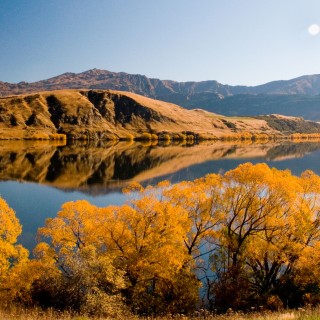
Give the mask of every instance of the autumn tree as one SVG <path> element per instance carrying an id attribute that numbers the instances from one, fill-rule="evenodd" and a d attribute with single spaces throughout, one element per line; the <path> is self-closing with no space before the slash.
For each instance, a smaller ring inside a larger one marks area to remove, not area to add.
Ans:
<path id="1" fill-rule="evenodd" d="M 276 294 L 281 297 L 286 306 L 296 307 L 302 304 L 302 297 L 307 291 L 307 286 L 303 287 L 302 283 L 298 284 L 298 278 L 309 285 L 315 283 L 314 278 L 312 279 L 308 276 L 320 268 L 310 267 L 310 272 L 306 272 L 307 261 L 312 262 L 311 256 L 307 253 L 313 252 L 314 256 L 318 253 L 319 235 L 319 222 L 320 178 L 310 171 L 306 171 L 299 177 L 292 176 L 290 173 L 273 169 L 273 187 L 280 191 L 282 195 L 278 195 L 277 200 L 281 205 L 280 214 L 274 216 L 268 215 L 267 228 L 262 232 L 251 237 L 246 253 L 246 264 L 251 273 L 250 280 L 253 286 L 252 290 L 258 293 L 261 301 L 267 300 L 268 296 Z M 286 196 L 286 202 L 280 202 Z"/>
<path id="2" fill-rule="evenodd" d="M 28 260 L 28 251 L 17 243 L 17 237 L 21 234 L 22 228 L 15 214 L 14 210 L 9 207 L 5 200 L 0 197 L 0 298 L 2 303 L 6 302 L 6 303 L 10 302 L 8 298 L 10 295 L 10 291 L 12 288 L 10 284 L 10 280 L 15 274 L 17 269 L 22 265 Z"/>
<path id="3" fill-rule="evenodd" d="M 282 209 L 285 209 L 286 199 L 281 199 L 281 194 L 272 185 L 272 173 L 270 168 L 263 164 L 254 166 L 250 164 L 244 164 L 235 169 L 228 172 L 223 176 L 223 179 L 219 204 L 224 216 L 223 222 L 220 230 L 219 243 L 214 256 L 214 271 L 218 279 L 217 284 L 213 287 L 214 293 L 215 304 L 223 308 L 231 307 L 238 308 L 244 304 L 244 301 L 249 301 L 252 291 L 245 272 L 246 256 L 251 237 L 274 228 L 269 222 L 282 213 Z"/>
<path id="4" fill-rule="evenodd" d="M 192 181 L 184 181 L 177 184 L 168 190 L 167 190 L 166 195 L 171 203 L 177 207 L 181 207 L 187 212 L 190 223 L 190 227 L 187 232 L 187 235 L 184 241 L 188 253 L 194 260 L 209 252 L 208 248 L 202 249 L 206 242 L 207 242 L 215 237 L 215 233 L 222 221 L 222 216 L 219 204 L 220 203 L 221 177 L 220 175 L 211 174 L 203 178 Z"/>
<path id="5" fill-rule="evenodd" d="M 222 175 L 212 174 L 205 177 L 191 181 L 182 181 L 166 191 L 166 195 L 171 203 L 176 206 L 184 208 L 188 214 L 189 224 L 189 229 L 187 230 L 184 242 L 189 258 L 188 262 L 192 267 L 193 272 L 202 283 L 202 287 L 201 299 L 209 300 L 209 288 L 211 283 L 212 273 L 209 256 L 216 249 L 217 243 L 218 230 L 220 229 L 223 217 L 220 207 L 220 196 L 222 184 Z"/>
<path id="6" fill-rule="evenodd" d="M 99 241 L 100 234 L 96 232 L 101 222 L 100 217 L 100 210 L 86 201 L 78 201 L 65 203 L 57 217 L 46 221 L 45 227 L 39 229 L 39 235 L 42 240 L 49 239 L 49 242 L 40 242 L 35 249 L 36 257 L 46 266 L 55 267 L 55 272 L 51 279 L 51 284 L 47 285 L 48 275 L 44 274 L 33 286 L 34 295 L 43 306 L 54 306 L 58 308 L 70 308 L 88 313 L 99 313 L 111 316 L 122 311 L 120 291 L 124 286 L 123 273 L 115 268 L 113 258 L 106 249 Z M 43 301 L 41 297 L 46 297 Z"/>
<path id="7" fill-rule="evenodd" d="M 223 311 L 229 308 L 242 309 L 263 304 L 276 308 L 286 305 L 299 306 L 305 301 L 320 299 L 320 265 L 318 261 L 320 257 L 320 177 L 308 170 L 299 177 L 293 176 L 288 170 L 282 171 L 260 164 L 255 165 L 247 163 L 223 174 L 210 174 L 194 181 L 184 181 L 173 185 L 165 181 L 153 187 L 144 187 L 134 182 L 125 189 L 129 199 L 123 205 L 98 208 L 85 201 L 70 202 L 63 205 L 56 218 L 48 219 L 45 226 L 39 230 L 40 242 L 35 251 L 38 260 L 34 262 L 34 271 L 30 287 L 32 297 L 41 304 L 51 300 L 56 308 L 67 307 L 92 314 L 101 309 L 105 314 L 112 315 L 112 310 L 123 309 L 120 293 L 132 310 L 138 313 L 156 314 L 170 312 L 189 312 L 195 309 L 198 299 L 199 280 L 205 276 L 208 286 L 207 296 L 212 307 Z M 22 277 L 27 278 L 27 273 L 21 272 Z"/>
<path id="8" fill-rule="evenodd" d="M 137 312 L 146 313 L 155 313 L 171 311 L 179 311 L 194 307 L 197 300 L 198 281 L 185 262 L 189 259 L 184 243 L 186 233 L 189 228 L 189 222 L 187 212 L 182 208 L 172 205 L 163 195 L 163 191 L 168 186 L 165 182 L 155 188 L 151 187 L 144 189 L 137 184 L 130 190 L 136 192 L 127 205 L 98 208 L 85 201 L 81 201 L 65 203 L 55 219 L 47 219 L 45 227 L 39 229 L 39 236 L 44 240 L 48 239 L 49 241 L 39 243 L 35 251 L 39 259 L 48 265 L 55 265 L 61 279 L 59 285 L 64 294 L 63 303 L 67 306 L 80 311 L 82 306 L 86 306 L 93 295 L 104 294 L 110 297 L 121 290 L 131 308 Z M 50 295 L 60 290 L 56 289 L 46 293 Z M 57 306 L 61 307 L 57 301 L 57 297 L 52 297 Z M 38 297 L 44 296 L 39 289 Z M 44 280 L 38 287 L 42 287 Z"/>
<path id="9" fill-rule="evenodd" d="M 283 243 L 282 250 L 288 260 L 286 271 L 279 284 L 278 292 L 280 297 L 287 300 L 289 307 L 295 307 L 300 306 L 304 303 L 311 303 L 318 304 L 320 300 L 320 286 L 319 277 L 320 265 L 317 258 L 320 253 L 320 184 L 320 177 L 309 170 L 301 174 L 298 180 L 300 189 L 297 193 L 294 208 L 290 215 L 288 223 L 290 227 L 285 234 L 287 238 Z"/>
<path id="10" fill-rule="evenodd" d="M 301 177 L 295 177 L 288 171 L 281 171 L 269 168 L 266 164 L 253 165 L 248 163 L 228 172 L 223 176 L 220 201 L 220 209 L 224 217 L 223 221 L 219 230 L 218 245 L 211 259 L 216 280 L 213 284 L 212 289 L 215 305 L 222 309 L 233 308 L 245 308 L 253 304 L 264 304 L 270 296 L 275 295 L 282 297 L 286 304 L 289 300 L 288 293 L 284 294 L 285 287 L 283 284 L 288 283 L 288 278 L 292 282 L 292 278 L 299 269 L 299 265 L 311 247 L 315 248 L 319 239 L 319 177 L 310 172 L 303 173 Z"/>
<path id="11" fill-rule="evenodd" d="M 189 265 L 185 264 L 189 259 L 188 253 L 185 249 L 186 234 L 190 227 L 187 211 L 182 207 L 172 204 L 164 193 L 169 187 L 168 182 L 162 182 L 158 186 L 145 188 L 138 185 L 128 191 L 135 191 L 129 203 L 123 206 L 106 208 L 105 216 L 110 218 L 103 227 L 105 242 L 109 250 L 116 254 L 119 267 L 126 272 L 129 282 L 126 292 L 126 296 L 135 311 L 145 313 L 174 312 L 188 311 L 193 308 L 198 299 L 197 294 L 199 284 Z"/>

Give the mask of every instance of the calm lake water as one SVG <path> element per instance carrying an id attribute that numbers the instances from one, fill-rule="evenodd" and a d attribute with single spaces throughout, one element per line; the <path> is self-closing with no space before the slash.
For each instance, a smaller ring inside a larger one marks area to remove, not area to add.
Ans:
<path id="1" fill-rule="evenodd" d="M 102 143 L 81 143 L 64 146 L 42 142 L 33 143 L 20 141 L 12 142 L 0 141 L 0 194 L 15 211 L 23 226 L 23 233 L 19 241 L 29 249 L 33 248 L 36 242 L 35 237 L 37 229 L 43 226 L 46 218 L 55 216 L 64 202 L 85 199 L 98 206 L 104 206 L 123 203 L 126 199 L 121 193 L 121 189 L 131 181 L 138 181 L 145 185 L 149 184 L 153 185 L 162 180 L 169 180 L 173 183 L 183 180 L 191 180 L 205 175 L 209 173 L 222 173 L 236 167 L 240 164 L 246 162 L 258 163 L 265 162 L 270 166 L 280 169 L 290 169 L 295 176 L 308 169 L 320 174 L 320 142 L 283 143 L 277 142 L 261 144 L 208 143 L 192 146 L 181 145 L 155 146 L 140 144 L 119 143 L 115 145 Z"/>

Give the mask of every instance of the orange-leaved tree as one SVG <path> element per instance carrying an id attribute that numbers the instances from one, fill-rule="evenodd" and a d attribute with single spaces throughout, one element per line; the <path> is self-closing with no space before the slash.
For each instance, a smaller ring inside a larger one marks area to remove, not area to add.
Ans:
<path id="1" fill-rule="evenodd" d="M 298 276 L 302 279 L 307 280 L 300 270 L 302 261 L 309 260 L 306 256 L 311 249 L 316 255 L 319 238 L 319 222 L 320 178 L 311 172 L 305 172 L 299 177 L 293 176 L 288 170 L 282 171 L 270 168 L 265 164 L 254 165 L 247 163 L 227 172 L 222 178 L 222 186 L 220 192 L 219 206 L 224 218 L 216 235 L 217 247 L 211 259 L 216 278 L 212 288 L 213 297 L 215 306 L 223 310 L 230 308 L 246 308 L 251 305 L 265 304 L 271 296 L 280 296 L 284 302 L 293 305 L 297 305 L 298 298 L 291 298 L 288 292 L 288 285 L 293 286 Z"/>
<path id="2" fill-rule="evenodd" d="M 67 292 L 63 301 L 57 301 L 58 297 L 51 297 L 55 302 L 55 306 L 63 307 L 59 303 L 77 310 L 88 308 L 88 301 L 102 294 L 109 296 L 113 296 L 121 290 L 132 309 L 142 313 L 148 312 L 153 313 L 169 311 L 179 311 L 192 308 L 197 301 L 197 292 L 199 284 L 187 263 L 189 257 L 184 244 L 186 233 L 190 226 L 187 212 L 184 208 L 172 205 L 164 196 L 164 190 L 169 187 L 168 183 L 163 183 L 154 188 L 150 187 L 145 189 L 137 184 L 127 189 L 135 192 L 127 204 L 120 206 L 111 206 L 104 208 L 98 208 L 85 201 L 81 201 L 65 203 L 57 217 L 46 221 L 45 227 L 39 229 L 39 236 L 43 241 L 39 243 L 35 251 L 38 258 L 44 263 L 55 267 L 60 276 L 60 290 Z M 38 296 L 41 297 L 41 286 L 45 281 L 38 285 Z M 51 296 L 55 290 L 46 289 Z"/>
<path id="3" fill-rule="evenodd" d="M 197 292 L 199 284 L 188 264 L 189 255 L 185 247 L 186 235 L 190 227 L 190 223 L 187 211 L 182 207 L 171 203 L 165 194 L 170 187 L 169 182 L 163 182 L 155 187 L 144 188 L 136 183 L 125 191 L 135 191 L 127 204 L 120 207 L 107 207 L 105 216 L 109 218 L 103 226 L 104 242 L 110 251 L 117 256 L 118 266 L 125 271 L 129 282 L 126 292 L 127 299 L 135 310 L 142 313 L 180 312 L 192 309 L 197 301 Z"/>
<path id="4" fill-rule="evenodd" d="M 68 308 L 87 313 L 106 315 L 112 316 L 123 311 L 123 307 L 121 301 L 120 292 L 124 287 L 124 281 L 123 272 L 115 268 L 114 259 L 100 239 L 102 235 L 98 233 L 104 220 L 100 209 L 83 200 L 82 201 L 70 202 L 65 203 L 56 218 L 47 219 L 45 227 L 39 229 L 39 236 L 42 240 L 35 249 L 36 258 L 48 268 L 52 268 L 56 271 L 48 285 L 48 274 L 43 274 L 42 278 L 34 284 L 34 296 L 43 306 L 53 306 L 57 308 Z"/>
<path id="5" fill-rule="evenodd" d="M 11 291 L 13 289 L 10 283 L 10 279 L 14 276 L 17 270 L 28 261 L 28 251 L 17 243 L 17 237 L 22 233 L 22 228 L 17 217 L 16 216 L 14 210 L 10 208 L 4 199 L 0 197 L 0 295 L 1 303 L 10 303 L 9 298 L 13 296 Z"/>

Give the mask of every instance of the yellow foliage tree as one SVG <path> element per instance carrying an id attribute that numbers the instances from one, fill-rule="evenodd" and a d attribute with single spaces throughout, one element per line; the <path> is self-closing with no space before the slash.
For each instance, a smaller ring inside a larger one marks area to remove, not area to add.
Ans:
<path id="1" fill-rule="evenodd" d="M 218 203 L 218 199 L 221 187 L 221 178 L 219 175 L 211 174 L 204 178 L 193 181 L 183 182 L 177 184 L 167 191 L 166 195 L 171 203 L 178 207 L 182 207 L 188 214 L 190 226 L 186 238 L 184 242 L 187 249 L 188 254 L 194 258 L 198 257 L 202 254 L 206 254 L 209 250 L 202 250 L 201 254 L 200 247 L 205 239 L 208 240 L 214 238 L 215 231 L 223 219 L 221 213 Z"/>
<path id="2" fill-rule="evenodd" d="M 188 255 L 185 249 L 184 242 L 186 231 L 189 227 L 187 212 L 182 208 L 175 207 L 167 201 L 160 199 L 158 191 L 166 188 L 166 184 L 162 184 L 156 189 L 150 188 L 144 189 L 136 184 L 127 188 L 127 192 L 134 191 L 131 201 L 126 205 L 116 207 L 98 208 L 85 201 L 81 201 L 65 203 L 57 217 L 46 221 L 45 227 L 39 229 L 39 234 L 44 241 L 48 237 L 48 242 L 40 242 L 35 251 L 39 259 L 49 265 L 54 265 L 61 273 L 64 284 L 59 286 L 67 293 L 64 303 L 69 307 L 78 310 L 83 306 L 87 306 L 92 297 L 93 292 L 99 292 L 111 296 L 118 293 L 120 289 L 125 289 L 127 300 L 137 312 L 155 312 L 166 310 L 171 307 L 178 308 L 173 295 L 181 300 L 180 308 L 186 308 L 186 301 L 182 299 L 179 290 L 185 290 L 190 283 L 194 284 L 190 292 L 192 303 L 197 302 L 194 298 L 198 287 L 198 282 L 185 265 Z M 189 277 L 190 282 L 186 284 L 185 279 Z M 164 303 L 169 299 L 172 303 Z M 185 278 L 179 277 L 183 273 Z"/>
<path id="3" fill-rule="evenodd" d="M 195 304 L 194 293 L 198 288 L 198 283 L 186 265 L 189 257 L 184 245 L 186 233 L 190 226 L 187 212 L 184 208 L 171 204 L 169 200 L 165 198 L 164 191 L 169 187 L 169 183 L 163 182 L 155 188 L 149 187 L 145 189 L 136 184 L 125 191 L 132 190 L 136 191 L 128 205 L 117 207 L 109 207 L 105 209 L 105 217 L 109 217 L 103 227 L 104 242 L 110 251 L 116 254 L 119 267 L 125 271 L 129 281 L 127 289 L 127 296 L 136 311 L 145 312 L 175 311 L 187 308 L 186 299 L 180 304 L 176 302 L 181 295 L 179 289 L 191 290 L 188 299 L 190 307 Z M 189 289 L 182 285 L 182 273 L 189 278 Z"/>
<path id="4" fill-rule="evenodd" d="M 302 279 L 308 279 L 300 271 L 302 261 L 310 260 L 310 247 L 316 255 L 319 240 L 320 178 L 310 171 L 304 173 L 299 177 L 295 177 L 288 171 L 281 171 L 269 168 L 266 164 L 253 165 L 248 163 L 226 173 L 222 178 L 222 186 L 220 193 L 219 205 L 224 218 L 214 240 L 218 239 L 216 251 L 212 257 L 213 267 L 217 280 L 213 285 L 213 293 L 216 305 L 223 309 L 230 307 L 237 308 L 245 308 L 254 303 L 265 303 L 272 294 L 280 294 L 284 300 L 289 300 L 288 293 L 282 284 L 294 281 L 295 274 L 299 274 Z M 258 298 L 252 299 L 255 294 Z"/>
<path id="5" fill-rule="evenodd" d="M 60 308 L 70 308 L 88 313 L 112 316 L 123 311 L 120 295 L 120 290 L 124 288 L 124 281 L 123 272 L 115 268 L 113 258 L 101 243 L 100 239 L 101 235 L 96 232 L 103 221 L 100 209 L 83 200 L 81 201 L 65 203 L 57 217 L 46 221 L 45 227 L 39 229 L 39 236 L 44 240 L 49 237 L 49 242 L 40 242 L 35 249 L 36 256 L 44 265 L 55 267 L 58 281 L 55 287 L 46 286 L 47 281 L 46 274 L 35 287 L 41 304 L 41 296 L 45 292 L 50 298 L 44 303 Z"/>
<path id="6" fill-rule="evenodd" d="M 17 243 L 17 237 L 21 234 L 22 228 L 15 214 L 14 210 L 9 207 L 5 200 L 0 197 L 0 298 L 2 303 L 6 302 L 6 303 L 10 302 L 8 297 L 13 295 L 10 291 L 15 288 L 13 288 L 10 283 L 10 278 L 14 276 L 16 272 L 22 265 L 28 261 L 28 251 Z"/>
<path id="7" fill-rule="evenodd" d="M 43 292 L 49 293 L 58 307 L 65 306 L 92 314 L 101 309 L 109 316 L 121 303 L 118 293 L 122 292 L 132 309 L 141 313 L 188 312 L 194 308 L 197 301 L 199 282 L 197 278 L 204 276 L 198 271 L 206 269 L 205 263 L 210 265 L 209 273 L 205 274 L 208 285 L 208 296 L 214 307 L 222 310 L 266 304 L 273 308 L 283 305 L 298 306 L 305 298 L 317 293 L 309 288 L 319 288 L 320 265 L 315 257 L 320 257 L 320 177 L 308 170 L 299 177 L 293 176 L 288 170 L 282 171 L 260 164 L 246 163 L 223 174 L 210 174 L 194 181 L 185 181 L 172 185 L 165 180 L 154 187 L 144 187 L 137 183 L 130 184 L 124 191 L 129 195 L 125 205 L 98 208 L 85 201 L 65 203 L 56 218 L 48 219 L 45 226 L 38 231 L 44 241 L 39 243 L 35 251 L 37 258 L 34 267 L 38 274 L 30 273 L 29 287 L 34 296 L 41 297 Z M 8 259 L 3 261 L 3 270 L 9 270 L 13 255 L 7 254 Z M 19 252 L 9 248 L 16 248 L 14 237 L 6 252 Z M 21 268 L 20 279 L 28 278 L 25 269 Z M 11 283 L 18 283 L 17 272 Z M 102 306 L 98 301 L 106 301 Z"/>

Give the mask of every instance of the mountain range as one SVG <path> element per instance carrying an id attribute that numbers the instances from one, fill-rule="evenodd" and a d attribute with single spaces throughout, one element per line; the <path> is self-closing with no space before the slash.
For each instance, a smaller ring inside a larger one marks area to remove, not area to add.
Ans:
<path id="1" fill-rule="evenodd" d="M 260 115 L 274 113 L 303 117 L 310 120 L 320 121 L 320 75 L 308 75 L 289 80 L 275 81 L 256 86 L 234 86 L 222 84 L 214 80 L 197 82 L 180 82 L 169 80 L 161 80 L 147 77 L 143 75 L 135 75 L 122 72 L 117 73 L 98 69 L 93 69 L 80 73 L 67 73 L 48 79 L 30 83 L 26 82 L 15 83 L 0 82 L 0 96 L 6 96 L 27 93 L 65 89 L 109 89 L 133 92 L 144 96 L 177 104 L 188 109 L 201 108 L 205 110 L 230 116 L 247 115 Z"/>

